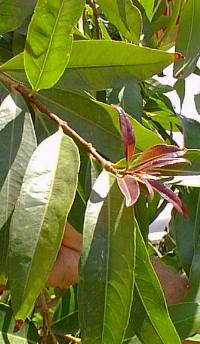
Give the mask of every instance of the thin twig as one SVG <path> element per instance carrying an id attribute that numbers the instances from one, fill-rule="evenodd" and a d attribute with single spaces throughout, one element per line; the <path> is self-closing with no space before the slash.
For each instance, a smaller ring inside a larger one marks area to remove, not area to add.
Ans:
<path id="1" fill-rule="evenodd" d="M 51 119 L 60 127 L 62 128 L 63 132 L 71 137 L 75 142 L 79 144 L 100 163 L 105 170 L 114 174 L 117 174 L 117 170 L 112 163 L 101 156 L 92 145 L 92 144 L 88 142 L 84 139 L 74 130 L 69 126 L 67 122 L 62 120 L 58 115 L 50 111 L 44 104 L 39 101 L 36 97 L 27 87 L 20 83 L 10 78 L 4 74 L 0 72 L 0 80 L 5 84 L 11 88 L 17 91 L 27 100 L 31 103 L 41 112 L 47 115 Z"/>
<path id="2" fill-rule="evenodd" d="M 43 292 L 42 291 L 39 295 L 39 299 L 41 306 L 41 311 L 43 318 L 43 330 L 42 343 L 46 344 L 47 343 L 47 339 L 48 335 L 50 332 L 50 325 L 51 321 L 50 319 L 49 310 L 46 301 L 45 296 Z"/>
<path id="3" fill-rule="evenodd" d="M 101 38 L 101 34 L 98 20 L 98 13 L 96 8 L 95 1 L 93 0 L 88 0 L 88 3 L 91 8 L 92 8 L 94 20 L 95 25 L 96 37 L 94 38 L 99 39 Z"/>

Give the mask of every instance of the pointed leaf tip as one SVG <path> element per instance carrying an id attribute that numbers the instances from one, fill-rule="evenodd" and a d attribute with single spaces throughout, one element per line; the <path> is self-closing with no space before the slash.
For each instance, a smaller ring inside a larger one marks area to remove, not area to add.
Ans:
<path id="1" fill-rule="evenodd" d="M 186 58 L 185 57 L 181 52 L 175 52 L 174 55 L 174 60 L 176 61 L 182 59 Z"/>
<path id="2" fill-rule="evenodd" d="M 170 189 L 166 187 L 162 184 L 154 180 L 149 180 L 149 182 L 154 189 L 165 199 L 174 206 L 179 213 L 180 213 L 187 221 L 189 217 L 188 212 L 186 208 L 179 197 Z"/>
<path id="3" fill-rule="evenodd" d="M 112 104 L 112 105 L 117 111 L 119 115 L 120 127 L 123 140 L 124 144 L 124 148 L 126 157 L 127 163 L 128 164 L 132 158 L 134 154 L 135 148 L 135 137 L 133 128 L 128 118 L 127 114 L 124 110 L 124 109 L 119 106 L 115 105 Z"/>

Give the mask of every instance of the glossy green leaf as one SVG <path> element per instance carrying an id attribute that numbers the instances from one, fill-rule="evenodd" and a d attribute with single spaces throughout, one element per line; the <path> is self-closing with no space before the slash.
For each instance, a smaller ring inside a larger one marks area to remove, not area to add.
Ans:
<path id="1" fill-rule="evenodd" d="M 147 316 L 148 316 L 150 322 L 153 327 L 154 331 L 160 339 L 160 343 L 171 344 L 180 344 L 180 340 L 173 325 L 168 312 L 163 293 L 159 283 L 158 279 L 154 270 L 151 264 L 149 256 L 139 229 L 136 224 L 136 240 L 137 244 L 136 251 L 136 257 L 135 282 L 138 293 L 140 297 Z"/>
<path id="2" fill-rule="evenodd" d="M 87 206 L 84 227 L 84 242 L 81 261 L 79 292 L 79 297 L 80 319 L 82 338 L 83 343 L 121 344 L 128 321 L 132 298 L 134 279 L 135 251 L 135 228 L 133 212 L 132 208 L 128 208 L 124 207 L 124 199 L 119 190 L 115 181 L 115 177 L 104 171 L 100 174 L 94 186 Z"/>
<path id="3" fill-rule="evenodd" d="M 37 146 L 35 134 L 32 122 L 31 116 L 27 111 L 24 115 L 23 134 L 22 132 L 21 142 L 14 160 L 10 168 L 0 191 L 0 229 L 4 225 L 13 210 L 18 197 L 20 192 L 21 186 L 26 169 L 29 161 L 33 153 Z M 13 140 L 13 146 L 15 145 L 15 140 Z M 17 128 L 13 128 L 13 130 L 17 130 Z"/>
<path id="4" fill-rule="evenodd" d="M 31 14 L 33 10 L 35 2 L 35 0 L 2 0 L 0 3 L 0 34 L 1 34 L 8 31 L 12 31 L 19 27 L 23 22 L 25 18 Z"/>
<path id="5" fill-rule="evenodd" d="M 100 4 L 101 8 L 109 21 L 117 27 L 122 37 L 136 44 L 140 43 L 139 42 L 141 33 L 142 25 L 142 18 L 140 12 L 137 7 L 134 6 L 131 0 L 120 0 L 122 1 L 114 0 L 98 0 L 99 5 Z"/>
<path id="6" fill-rule="evenodd" d="M 19 197 L 17 201 L 12 219 L 10 231 L 9 264 L 9 277 L 12 300 L 12 305 L 16 318 L 25 319 L 39 293 L 44 286 L 57 255 L 63 235 L 64 224 L 74 198 L 77 184 L 77 176 L 79 168 L 79 156 L 77 148 L 71 139 L 64 135 L 61 129 L 40 144 L 34 153 L 28 165 Z"/>
<path id="7" fill-rule="evenodd" d="M 21 142 L 23 130 L 24 120 L 24 115 L 21 108 L 16 105 L 15 101 L 16 93 L 11 95 L 7 96 L 0 106 L 0 167 L 1 165 L 0 174 L 0 190 L 5 182 L 5 179 L 11 166 L 14 161 L 18 151 Z"/>
<path id="8" fill-rule="evenodd" d="M 140 0 L 141 5 L 144 7 L 146 14 L 149 19 L 151 19 L 154 6 L 154 0 Z"/>
<path id="9" fill-rule="evenodd" d="M 169 308 L 169 313 L 175 327 L 181 339 L 184 339 L 189 337 L 193 335 L 199 330 L 200 326 L 200 303 L 184 302 L 186 303 L 182 303 L 174 305 L 170 305 Z"/>
<path id="10" fill-rule="evenodd" d="M 122 145 L 122 141 L 120 133 L 118 115 L 115 109 L 108 105 L 97 101 L 88 95 L 83 93 L 78 93 L 71 91 L 67 91 L 52 89 L 53 90 L 43 91 L 38 98 L 53 111 L 58 114 L 71 125 L 72 128 L 76 130 L 79 134 L 92 143 L 97 150 L 110 159 L 114 161 L 118 160 L 123 156 Z M 162 140 L 154 133 L 144 127 L 138 122 L 130 117 L 129 118 L 134 128 L 138 150 L 143 150 L 151 145 L 158 143 L 162 143 Z M 46 120 L 46 114 L 43 118 L 43 122 L 47 123 L 47 128 L 50 126 L 52 121 Z"/>
<path id="11" fill-rule="evenodd" d="M 34 90 L 49 88 L 53 86 L 59 79 L 63 73 L 68 63 L 72 46 L 73 28 L 77 22 L 80 16 L 84 6 L 84 0 L 57 0 L 52 2 L 51 0 L 38 0 L 36 7 L 29 26 L 26 43 L 24 59 L 25 69 L 28 79 Z"/>
<path id="12" fill-rule="evenodd" d="M 14 329 L 15 325 L 15 321 L 13 315 L 12 308 L 9 306 L 2 303 L 0 303 L 0 342 L 3 344 L 39 344 L 40 340 L 36 328 L 33 323 L 28 320 L 26 320 L 21 330 L 16 332 Z"/>
<path id="13" fill-rule="evenodd" d="M 179 28 L 176 40 L 175 50 L 182 53 L 185 58 L 176 62 L 174 66 L 174 76 L 180 78 L 184 78 L 194 71 L 196 64 L 200 54 L 200 48 L 198 43 L 197 45 L 198 39 L 198 35 L 200 28 L 200 23 L 199 19 L 200 15 L 200 4 L 199 0 L 188 0 L 185 4 L 181 13 Z"/>
<path id="14" fill-rule="evenodd" d="M 86 40 L 84 41 L 74 41 L 67 69 L 55 87 L 65 89 L 75 89 L 98 90 L 126 85 L 133 81 L 133 78 L 139 80 L 144 80 L 149 78 L 155 74 L 161 72 L 165 67 L 173 62 L 175 58 L 174 53 L 169 53 L 159 50 L 138 46 L 123 42 L 113 41 L 104 41 Z M 25 81 L 23 61 L 23 54 L 20 54 L 15 57 L 3 65 L 2 64 L 1 70 L 18 80 Z"/>

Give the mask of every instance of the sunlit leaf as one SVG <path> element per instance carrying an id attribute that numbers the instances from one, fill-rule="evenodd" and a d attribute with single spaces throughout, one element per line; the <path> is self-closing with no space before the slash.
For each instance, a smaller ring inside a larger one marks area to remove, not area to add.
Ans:
<path id="1" fill-rule="evenodd" d="M 63 73 L 68 63 L 72 46 L 73 28 L 77 22 L 81 14 L 84 4 L 84 0 L 57 0 L 53 2 L 50 0 L 38 0 L 28 30 L 24 59 L 25 68 L 28 79 L 34 90 L 37 90 L 51 87 L 56 83 Z"/>
<path id="2" fill-rule="evenodd" d="M 16 318 L 23 319 L 26 317 L 39 293 L 44 286 L 57 255 L 59 249 L 63 234 L 66 217 L 71 207 L 75 194 L 77 183 L 77 177 L 79 166 L 79 158 L 78 151 L 72 140 L 65 135 L 60 130 L 42 142 L 35 151 L 28 165 L 19 197 L 17 201 L 12 219 L 10 231 L 9 264 L 9 277 L 12 300 L 12 305 Z"/>

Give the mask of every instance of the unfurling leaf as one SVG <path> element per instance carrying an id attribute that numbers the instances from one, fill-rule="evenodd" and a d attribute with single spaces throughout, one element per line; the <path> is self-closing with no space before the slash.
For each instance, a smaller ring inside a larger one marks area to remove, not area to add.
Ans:
<path id="1" fill-rule="evenodd" d="M 123 138 L 125 154 L 127 162 L 127 168 L 129 164 L 129 163 L 133 157 L 135 149 L 135 137 L 132 125 L 131 124 L 125 111 L 119 106 L 115 106 L 113 104 L 113 107 L 115 107 L 118 112 L 119 116 L 120 126 L 122 137 Z"/>
<path id="2" fill-rule="evenodd" d="M 188 214 L 186 209 L 179 197 L 170 189 L 165 187 L 164 185 L 160 183 L 155 180 L 149 180 L 149 182 L 154 189 L 165 199 L 169 202 L 173 204 L 173 205 L 177 210 L 180 213 L 187 219 L 188 218 Z"/>
<path id="3" fill-rule="evenodd" d="M 126 202 L 126 206 L 128 207 L 136 203 L 140 194 L 140 191 L 139 184 L 135 178 L 133 176 L 129 175 L 125 175 L 124 177 L 117 177 L 117 182 L 120 189 L 125 198 Z"/>

